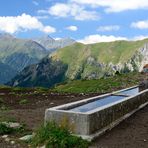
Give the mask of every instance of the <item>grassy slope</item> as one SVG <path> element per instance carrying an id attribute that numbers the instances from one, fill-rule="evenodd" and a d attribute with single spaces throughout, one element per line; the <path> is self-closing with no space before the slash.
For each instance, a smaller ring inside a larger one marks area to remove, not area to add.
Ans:
<path id="1" fill-rule="evenodd" d="M 144 78 L 144 75 L 143 75 L 139 73 L 131 73 L 127 74 L 117 75 L 116 76 L 104 79 L 92 80 L 77 80 L 69 82 L 66 84 L 62 84 L 58 86 L 57 86 L 52 90 L 58 92 L 75 93 L 104 93 L 109 92 L 123 88 L 129 87 L 132 86 L 139 84 L 140 80 Z"/>
<path id="2" fill-rule="evenodd" d="M 72 78 L 70 79 L 76 78 L 76 73 L 77 73 L 82 70 L 82 68 L 86 63 L 86 59 L 87 61 L 88 57 L 92 57 L 94 58 L 96 62 L 107 63 L 105 64 L 112 62 L 113 64 L 120 63 L 118 62 L 122 63 L 127 62 L 128 58 L 129 60 L 139 48 L 144 46 L 144 44 L 148 42 L 148 39 L 144 39 L 146 40 L 136 41 L 118 41 L 106 43 L 101 43 L 86 45 L 80 43 L 76 43 L 71 46 L 68 46 L 64 48 L 60 49 L 56 52 L 51 55 L 54 59 L 59 59 L 63 61 L 65 63 L 69 65 L 68 68 L 67 74 L 68 78 Z M 95 66 L 91 66 L 87 64 L 85 67 L 84 71 L 85 73 L 96 70 L 96 68 Z"/>

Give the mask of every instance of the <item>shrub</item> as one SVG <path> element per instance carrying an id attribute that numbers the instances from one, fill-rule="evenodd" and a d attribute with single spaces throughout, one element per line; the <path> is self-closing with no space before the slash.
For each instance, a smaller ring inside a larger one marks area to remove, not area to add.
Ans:
<path id="1" fill-rule="evenodd" d="M 36 132 L 35 136 L 33 138 L 32 142 L 32 146 L 35 147 L 42 145 L 46 145 L 46 148 L 86 148 L 88 147 L 88 143 L 87 141 L 82 139 L 82 138 L 71 135 L 69 131 L 65 128 L 63 128 L 58 126 L 54 123 L 47 123 L 46 126 L 42 125 Z"/>
<path id="2" fill-rule="evenodd" d="M 1 123 L 0 124 L 0 135 L 9 134 L 13 132 L 14 131 L 13 128 L 7 127 L 5 124 Z"/>

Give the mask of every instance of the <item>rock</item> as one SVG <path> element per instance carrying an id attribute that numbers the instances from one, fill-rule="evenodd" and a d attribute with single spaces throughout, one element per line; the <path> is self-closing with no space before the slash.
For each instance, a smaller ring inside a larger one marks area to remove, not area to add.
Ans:
<path id="1" fill-rule="evenodd" d="M 36 148 L 46 148 L 46 146 L 44 145 L 42 146 Z"/>
<path id="2" fill-rule="evenodd" d="M 2 138 L 7 138 L 9 136 L 7 135 L 3 135 Z"/>
<path id="3" fill-rule="evenodd" d="M 55 103 L 51 102 L 50 105 L 53 105 Z"/>
<path id="4" fill-rule="evenodd" d="M 13 141 L 9 142 L 13 145 L 15 144 L 15 141 Z"/>
<path id="5" fill-rule="evenodd" d="M 20 123 L 8 122 L 1 122 L 4 124 L 8 127 L 15 129 L 20 128 L 21 127 Z"/>
<path id="6" fill-rule="evenodd" d="M 144 143 L 145 142 L 148 140 L 144 139 Z"/>
<path id="7" fill-rule="evenodd" d="M 24 136 L 20 138 L 19 139 L 23 141 L 30 141 L 32 139 L 33 135 L 28 135 Z"/>
<path id="8" fill-rule="evenodd" d="M 5 138 L 5 141 L 8 142 L 11 140 L 9 138 Z"/>

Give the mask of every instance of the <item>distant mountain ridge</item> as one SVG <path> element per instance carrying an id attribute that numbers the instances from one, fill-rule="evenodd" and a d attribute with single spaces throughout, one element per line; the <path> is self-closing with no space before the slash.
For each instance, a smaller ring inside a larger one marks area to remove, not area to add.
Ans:
<path id="1" fill-rule="evenodd" d="M 61 62 L 61 67 L 66 65 L 67 69 L 66 67 L 63 72 L 62 70 L 63 75 L 63 79 L 59 82 L 63 82 L 64 80 L 84 79 L 97 79 L 114 75 L 118 72 L 120 73 L 124 73 L 132 71 L 138 71 L 138 72 L 142 71 L 143 66 L 148 63 L 148 39 L 144 39 L 146 40 L 134 41 L 119 41 L 104 43 L 98 43 L 94 44 L 86 45 L 80 43 L 76 43 L 58 50 L 52 54 L 51 53 L 47 59 L 49 59 L 53 62 L 48 62 L 48 60 L 46 65 L 50 66 L 54 64 L 56 62 Z M 51 73 L 44 67 L 45 64 L 41 61 L 38 63 L 43 66 L 38 70 L 34 71 L 30 70 L 30 66 L 25 69 L 25 72 L 24 70 L 16 77 L 9 83 L 12 86 L 28 86 L 32 82 L 26 78 L 31 77 L 36 83 L 32 86 L 37 86 L 35 85 L 40 81 L 40 73 L 44 74 L 46 73 L 45 77 L 46 83 L 46 85 L 42 84 L 45 82 L 40 83 L 40 85 L 36 85 L 38 86 L 45 86 L 47 87 L 55 85 L 57 83 L 53 82 L 53 77 L 50 77 Z M 61 78 L 61 73 L 59 72 L 60 73 L 55 76 L 60 76 Z M 34 75 L 34 73 L 38 73 L 39 75 Z M 21 82 L 24 82 L 25 79 L 25 84 Z M 46 78 L 47 76 L 49 79 Z M 38 65 L 37 63 L 36 66 Z"/>
<path id="2" fill-rule="evenodd" d="M 5 75 L 3 74 L 3 69 L 0 68 L 1 73 L 0 77 L 0 84 L 5 83 L 10 80 L 13 76 L 23 70 L 26 66 L 34 64 L 39 62 L 42 58 L 46 57 L 49 53 L 51 53 L 56 50 L 62 47 L 64 47 L 73 44 L 75 41 L 69 38 L 56 40 L 48 36 L 41 37 L 36 39 L 36 41 L 32 39 L 23 39 L 17 38 L 13 36 L 10 34 L 4 33 L 0 33 L 0 62 L 6 65 L 5 71 L 8 66 L 9 66 L 9 69 L 12 69 L 16 72 L 12 74 L 12 75 L 5 72 L 4 71 Z"/>
<path id="3" fill-rule="evenodd" d="M 58 39 L 54 39 L 51 37 L 47 35 L 48 36 L 45 36 L 33 39 L 33 40 L 37 42 L 43 46 L 48 50 L 51 52 L 55 51 L 57 49 L 61 48 L 74 44 L 76 41 L 70 38 L 64 38 Z"/>
<path id="4" fill-rule="evenodd" d="M 34 41 L 25 39 L 19 39 L 9 34 L 0 34 L 0 62 L 8 66 L 5 67 L 9 66 L 9 69 L 7 70 L 8 72 L 10 68 L 14 70 L 15 71 L 15 74 L 19 72 L 27 66 L 31 64 L 39 62 L 43 57 L 47 56 L 49 52 L 47 51 L 45 47 Z M 0 69 L 1 73 L 5 72 L 5 75 L 3 74 L 0 75 L 0 84 L 6 82 L 15 75 L 14 74 L 14 73 L 9 73 L 11 74 L 6 73 L 1 67 Z M 4 75 L 5 79 L 3 77 Z M 3 81 L 4 80 L 6 81 Z"/>

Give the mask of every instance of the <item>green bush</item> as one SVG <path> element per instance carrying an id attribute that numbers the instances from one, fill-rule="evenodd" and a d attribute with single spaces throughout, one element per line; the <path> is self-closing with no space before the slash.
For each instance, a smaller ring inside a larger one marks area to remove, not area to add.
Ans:
<path id="1" fill-rule="evenodd" d="M 9 134 L 13 132 L 14 131 L 13 128 L 7 127 L 5 124 L 1 123 L 0 124 L 0 135 Z"/>
<path id="2" fill-rule="evenodd" d="M 82 138 L 71 135 L 69 131 L 66 129 L 58 126 L 54 123 L 47 123 L 46 126 L 43 125 L 37 130 L 35 135 L 32 140 L 32 146 L 35 147 L 43 145 L 46 145 L 46 148 L 88 148 L 88 143 L 87 141 L 82 139 Z"/>

